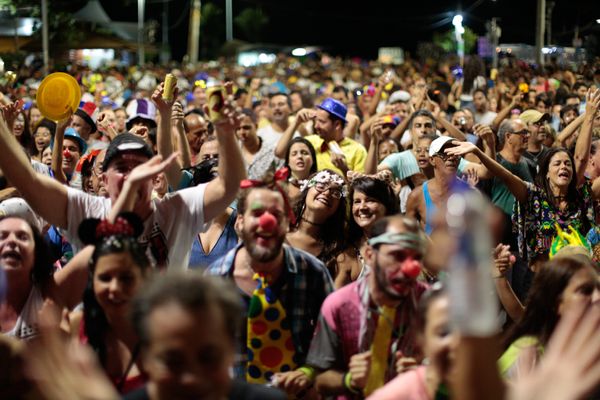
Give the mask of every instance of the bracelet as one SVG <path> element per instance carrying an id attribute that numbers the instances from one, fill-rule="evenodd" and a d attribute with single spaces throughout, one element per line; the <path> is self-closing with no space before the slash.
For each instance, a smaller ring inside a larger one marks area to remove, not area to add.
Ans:
<path id="1" fill-rule="evenodd" d="M 305 365 L 297 369 L 297 370 L 302 372 L 307 376 L 310 381 L 313 381 L 315 377 L 316 373 L 315 369 L 307 365 Z"/>
<path id="2" fill-rule="evenodd" d="M 361 394 L 361 391 L 353 387 L 352 388 L 351 382 L 352 376 L 351 378 L 351 374 L 349 371 L 344 374 L 343 378 L 343 382 L 344 386 L 347 390 L 353 394 Z"/>

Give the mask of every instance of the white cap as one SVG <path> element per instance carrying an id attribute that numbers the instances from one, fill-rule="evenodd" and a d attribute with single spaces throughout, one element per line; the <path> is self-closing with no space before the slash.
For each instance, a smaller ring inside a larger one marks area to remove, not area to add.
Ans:
<path id="1" fill-rule="evenodd" d="M 448 136 L 439 136 L 439 137 L 432 141 L 429 148 L 429 156 L 432 157 L 439 153 L 442 148 L 449 142 L 456 140 L 455 138 Z"/>
<path id="2" fill-rule="evenodd" d="M 409 101 L 411 97 L 409 93 L 403 90 L 400 90 L 393 92 L 390 96 L 387 103 L 392 104 L 398 102 L 407 102 Z"/>
<path id="3" fill-rule="evenodd" d="M 0 217 L 16 217 L 25 220 L 40 231 L 44 228 L 44 221 L 35 213 L 24 199 L 16 197 L 13 198 L 10 198 L 0 203 Z"/>

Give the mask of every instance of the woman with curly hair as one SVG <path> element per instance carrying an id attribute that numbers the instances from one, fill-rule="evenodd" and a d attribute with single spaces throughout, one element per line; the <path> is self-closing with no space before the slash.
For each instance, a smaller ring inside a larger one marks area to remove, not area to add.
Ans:
<path id="1" fill-rule="evenodd" d="M 332 170 L 325 169 L 309 177 L 302 185 L 299 198 L 295 204 L 294 211 L 296 218 L 296 222 L 286 237 L 287 242 L 294 247 L 304 250 L 314 255 L 322 261 L 334 277 L 338 268 L 336 258 L 344 247 L 343 234 L 346 220 L 346 187 L 344 179 Z"/>

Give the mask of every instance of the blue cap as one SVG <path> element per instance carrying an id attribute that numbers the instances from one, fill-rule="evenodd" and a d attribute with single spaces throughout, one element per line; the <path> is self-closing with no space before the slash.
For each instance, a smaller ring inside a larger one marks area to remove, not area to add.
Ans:
<path id="1" fill-rule="evenodd" d="M 86 153 L 87 149 L 87 143 L 81 137 L 77 132 L 75 129 L 68 127 L 65 131 L 64 136 L 65 140 L 67 138 L 74 140 L 79 143 L 80 151 L 80 155 L 84 155 Z"/>
<path id="2" fill-rule="evenodd" d="M 347 107 L 342 103 L 332 98 L 326 98 L 321 104 L 316 107 L 326 111 L 331 114 L 339 118 L 345 122 L 347 122 L 346 117 L 347 111 Z"/>

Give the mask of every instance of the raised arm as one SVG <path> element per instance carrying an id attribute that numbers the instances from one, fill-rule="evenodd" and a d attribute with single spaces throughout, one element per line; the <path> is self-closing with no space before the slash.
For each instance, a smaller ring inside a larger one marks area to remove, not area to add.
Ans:
<path id="1" fill-rule="evenodd" d="M 297 130 L 300 125 L 305 123 L 315 118 L 315 111 L 311 109 L 303 109 L 298 111 L 297 115 L 293 123 L 288 125 L 288 127 L 282 135 L 278 142 L 274 152 L 275 156 L 281 159 L 284 159 L 289 143 L 292 139 L 295 131 Z"/>
<path id="2" fill-rule="evenodd" d="M 70 124 L 71 118 L 58 122 L 57 126 L 53 145 L 52 154 L 52 159 L 51 168 L 54 174 L 55 179 L 62 184 L 67 184 L 67 178 L 62 168 L 64 135 L 66 128 Z"/>
<path id="3" fill-rule="evenodd" d="M 499 111 L 492 123 L 491 128 L 497 131 L 499 127 L 503 120 L 510 116 L 511 111 L 519 104 L 522 98 L 522 94 L 523 93 L 519 92 L 514 95 L 509 105 L 503 109 Z"/>
<path id="4" fill-rule="evenodd" d="M 509 245 L 499 244 L 493 251 L 494 265 L 493 276 L 497 293 L 503 307 L 513 321 L 518 321 L 522 316 L 524 311 L 524 307 L 515 294 L 505 275 L 515 262 L 515 258 L 510 252 Z"/>
<path id="5" fill-rule="evenodd" d="M 0 166 L 5 176 L 18 190 L 34 211 L 51 224 L 63 228 L 67 228 L 67 188 L 51 178 L 44 175 L 38 174 L 34 171 L 26 154 L 7 126 L 4 118 L 0 118 Z"/>
<path id="6" fill-rule="evenodd" d="M 185 132 L 183 123 L 184 117 L 183 107 L 180 102 L 175 102 L 172 108 L 172 125 L 171 130 L 176 140 L 177 146 L 177 151 L 181 153 L 180 160 L 183 168 L 187 168 L 192 166 L 191 155 L 191 151 Z"/>
<path id="7" fill-rule="evenodd" d="M 240 183 L 246 176 L 245 168 L 240 149 L 235 136 L 235 130 L 238 123 L 235 113 L 229 102 L 226 102 L 226 106 L 223 111 L 225 118 L 219 121 L 213 121 L 218 142 L 219 159 L 221 160 L 218 165 L 218 177 L 208 183 L 204 195 L 204 220 L 209 221 L 224 211 L 237 195 Z"/>
<path id="8" fill-rule="evenodd" d="M 566 143 L 572 135 L 574 135 L 576 131 L 580 128 L 581 124 L 582 124 L 586 114 L 584 113 L 576 118 L 572 121 L 557 135 L 555 144 L 558 146 L 566 147 Z"/>
<path id="9" fill-rule="evenodd" d="M 523 203 L 527 201 L 527 184 L 517 176 L 513 174 L 501 165 L 495 160 L 491 158 L 472 143 L 466 142 L 459 142 L 455 141 L 456 146 L 446 149 L 445 152 L 452 155 L 461 156 L 471 153 L 477 156 L 490 173 L 494 175 L 503 181 L 511 192 L 519 202 Z"/>
<path id="10" fill-rule="evenodd" d="M 132 170 L 124 184 L 119 196 L 113 205 L 109 214 L 108 219 L 113 224 L 118 215 L 123 212 L 129 212 L 133 210 L 138 198 L 140 187 L 143 183 L 154 178 L 159 174 L 167 170 L 177 159 L 178 153 L 172 153 L 164 162 L 162 156 L 158 155 L 144 163 L 139 165 Z M 145 218 L 141 214 L 140 218 Z"/>
<path id="11" fill-rule="evenodd" d="M 440 125 L 447 131 L 448 135 L 455 138 L 460 141 L 467 141 L 466 137 L 462 131 L 457 128 L 440 113 L 436 113 L 435 116 L 436 122 Z"/>
<path id="12" fill-rule="evenodd" d="M 583 184 L 585 180 L 585 171 L 589 159 L 592 137 L 592 132 L 594 119 L 598 111 L 600 104 L 600 89 L 589 89 L 586 95 L 586 110 L 579 137 L 577 139 L 574 155 L 575 169 L 577 176 L 577 185 L 579 186 Z"/>
<path id="13" fill-rule="evenodd" d="M 369 145 L 364 169 L 365 174 L 375 174 L 378 168 L 379 146 L 381 135 L 381 121 L 373 124 L 370 129 L 371 133 L 371 138 L 369 141 Z"/>
<path id="14" fill-rule="evenodd" d="M 158 154 L 165 159 L 169 157 L 173 154 L 173 147 L 171 129 L 171 117 L 174 100 L 168 101 L 162 98 L 164 91 L 164 82 L 157 87 L 152 96 L 152 99 L 160 115 L 160 120 L 157 129 L 157 144 Z M 177 189 L 181 180 L 183 173 L 181 170 L 182 166 L 179 160 L 175 160 L 165 171 L 165 173 L 169 186 L 175 190 Z M 173 90 L 173 100 L 177 97 L 178 91 L 176 87 Z"/>

